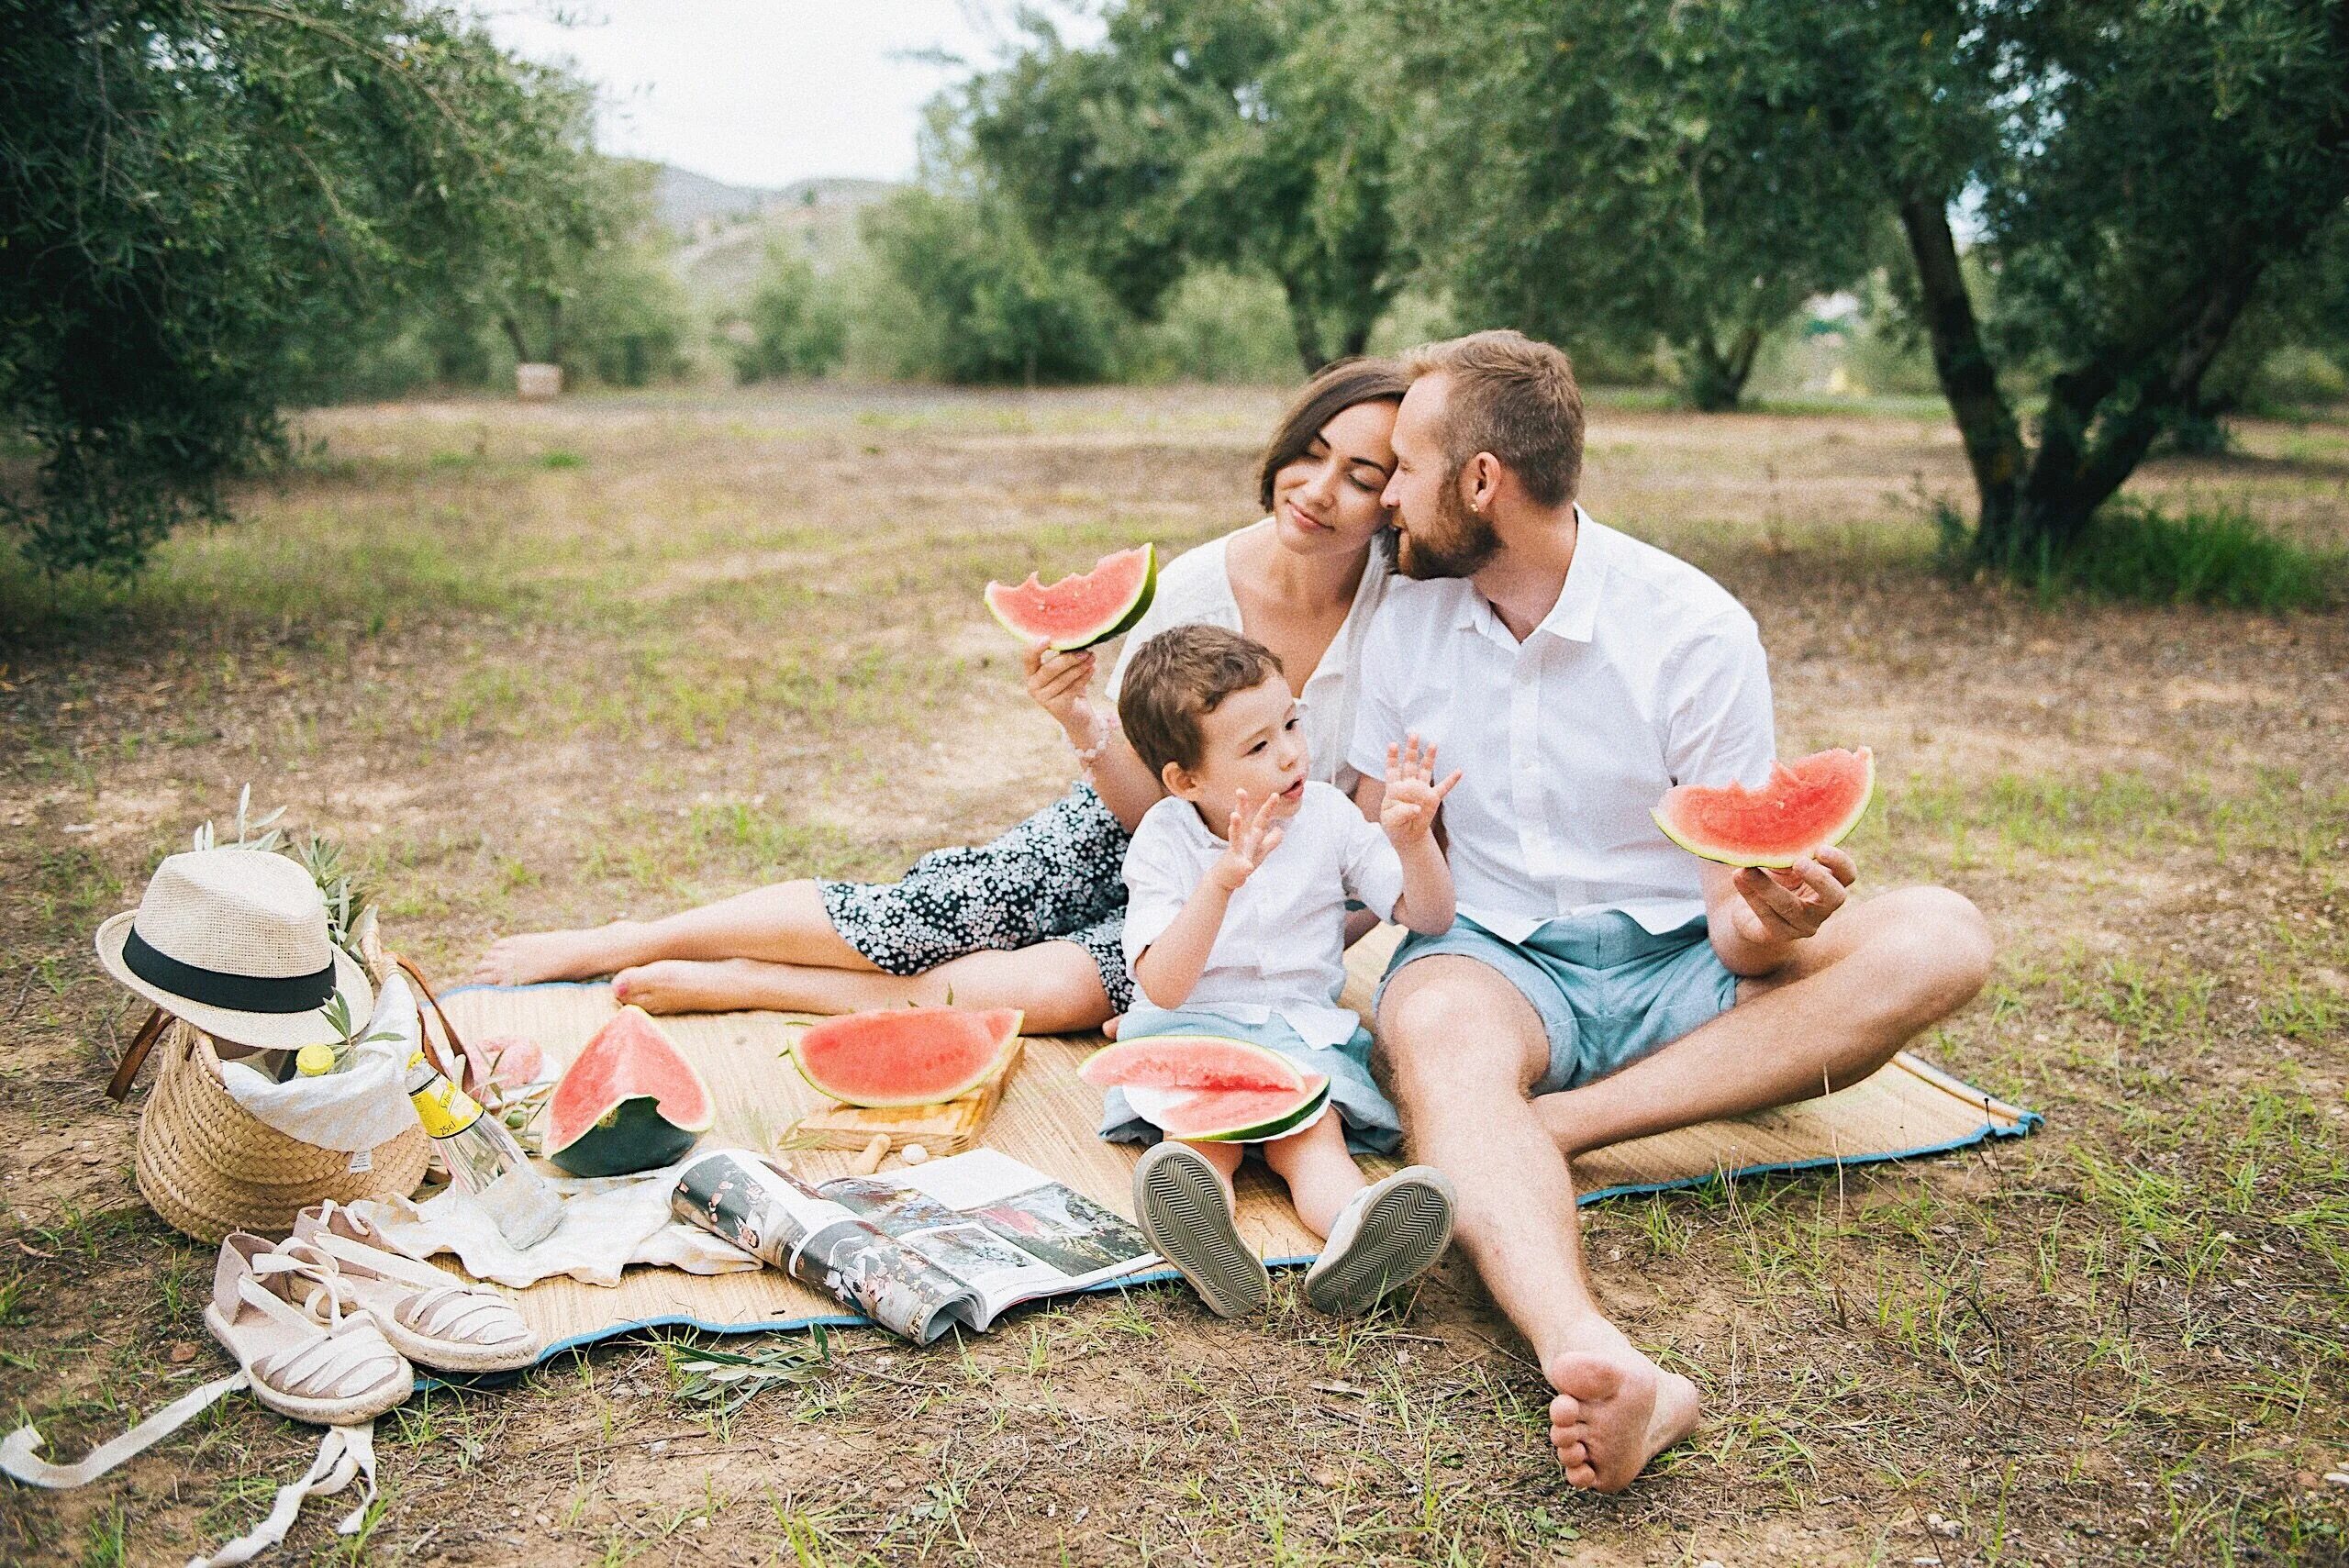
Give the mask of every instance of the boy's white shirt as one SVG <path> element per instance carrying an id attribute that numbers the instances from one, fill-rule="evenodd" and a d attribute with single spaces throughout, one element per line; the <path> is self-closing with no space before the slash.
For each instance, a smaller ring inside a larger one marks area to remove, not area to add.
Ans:
<path id="1" fill-rule="evenodd" d="M 1278 1015 L 1311 1046 L 1338 1046 L 1349 1040 L 1360 1022 L 1356 1014 L 1335 1004 L 1344 984 L 1343 928 L 1349 897 L 1388 920 L 1403 891 L 1400 858 L 1386 835 L 1333 784 L 1308 780 L 1299 809 L 1284 824 L 1284 838 L 1231 897 L 1206 965 L 1182 1008 L 1209 1010 L 1252 1025 Z M 1130 966 L 1162 936 L 1228 849 L 1188 801 L 1169 797 L 1152 806 L 1137 828 L 1123 863 L 1129 900 L 1123 946 Z"/>

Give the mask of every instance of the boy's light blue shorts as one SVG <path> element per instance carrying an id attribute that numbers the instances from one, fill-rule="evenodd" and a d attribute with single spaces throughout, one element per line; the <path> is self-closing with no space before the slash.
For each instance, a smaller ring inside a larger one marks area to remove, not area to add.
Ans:
<path id="1" fill-rule="evenodd" d="M 1609 1075 L 1724 1012 L 1734 1003 L 1737 979 L 1714 954 L 1702 917 L 1667 933 L 1650 933 L 1628 914 L 1607 912 L 1550 920 L 1520 943 L 1512 943 L 1464 917 L 1441 936 L 1408 933 L 1389 962 L 1379 995 L 1406 964 L 1441 953 L 1472 958 L 1500 973 L 1533 1006 L 1548 1033 L 1549 1068 L 1533 1090 L 1537 1095 L 1568 1089 Z"/>

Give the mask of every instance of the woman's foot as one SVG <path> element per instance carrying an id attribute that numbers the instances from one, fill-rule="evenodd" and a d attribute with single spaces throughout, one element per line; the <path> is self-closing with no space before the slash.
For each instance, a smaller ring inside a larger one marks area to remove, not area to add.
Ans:
<path id="1" fill-rule="evenodd" d="M 785 966 L 740 959 L 709 961 L 663 960 L 623 969 L 613 977 L 614 1000 L 620 1005 L 634 1005 L 651 1014 L 722 1012 L 778 1006 L 769 973 Z"/>
<path id="2" fill-rule="evenodd" d="M 1263 1307 L 1269 1296 L 1269 1276 L 1265 1267 L 1238 1235 L 1230 1195 L 1220 1174 L 1204 1155 L 1178 1141 L 1160 1141 L 1143 1153 L 1134 1171 L 1134 1197 L 1140 1227 L 1153 1251 L 1182 1273 L 1214 1313 L 1228 1318 Z"/>
<path id="3" fill-rule="evenodd" d="M 621 920 L 600 928 L 514 935 L 495 940 L 466 981 L 470 984 L 520 985 L 550 981 L 586 980 L 613 973 L 637 961 L 639 926 Z"/>
<path id="4" fill-rule="evenodd" d="M 1364 1188 L 1350 1200 L 1332 1223 L 1323 1251 L 1305 1276 L 1303 1290 L 1309 1306 L 1336 1317 L 1367 1313 L 1393 1288 L 1417 1277 L 1434 1262 L 1449 1243 L 1453 1220 L 1453 1193 L 1449 1180 L 1432 1168 L 1414 1165 Z"/>
<path id="5" fill-rule="evenodd" d="M 1602 1321 L 1588 1338 L 1587 1348 L 1566 1351 L 1545 1362 L 1544 1374 L 1557 1393 L 1550 1407 L 1550 1438 L 1568 1482 L 1575 1486 L 1611 1493 L 1624 1491 L 1659 1452 L 1687 1436 L 1698 1425 L 1701 1406 L 1696 1387 L 1687 1377 L 1664 1372 Z"/>

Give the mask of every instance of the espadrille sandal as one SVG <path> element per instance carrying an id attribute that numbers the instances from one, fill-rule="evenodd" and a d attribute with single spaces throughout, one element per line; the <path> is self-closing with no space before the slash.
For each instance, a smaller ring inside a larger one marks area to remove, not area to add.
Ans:
<path id="1" fill-rule="evenodd" d="M 291 1256 L 259 1236 L 235 1231 L 222 1241 L 212 1301 L 204 1311 L 208 1328 L 250 1378 L 255 1398 L 266 1407 L 307 1423 L 341 1426 L 368 1421 L 403 1402 L 414 1389 L 413 1370 L 371 1318 L 343 1314 L 335 1281 L 334 1260 L 320 1254 Z"/>
<path id="2" fill-rule="evenodd" d="M 532 1363 L 540 1350 L 539 1339 L 507 1297 L 376 1244 L 377 1231 L 358 1213 L 330 1201 L 301 1211 L 285 1249 L 311 1248 L 333 1262 L 342 1308 L 372 1318 L 393 1346 L 417 1364 L 441 1371 L 473 1373 L 514 1370 Z"/>

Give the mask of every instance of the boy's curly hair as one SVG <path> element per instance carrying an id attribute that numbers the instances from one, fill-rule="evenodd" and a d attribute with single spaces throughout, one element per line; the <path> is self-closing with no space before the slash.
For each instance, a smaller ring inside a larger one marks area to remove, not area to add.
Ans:
<path id="1" fill-rule="evenodd" d="M 1123 732 L 1143 762 L 1159 777 L 1169 762 L 1195 770 L 1201 760 L 1204 738 L 1200 721 L 1229 697 L 1282 673 L 1280 660 L 1261 643 L 1238 633 L 1209 625 L 1186 624 L 1161 632 L 1141 645 L 1129 661 L 1119 691 L 1118 711 Z"/>

